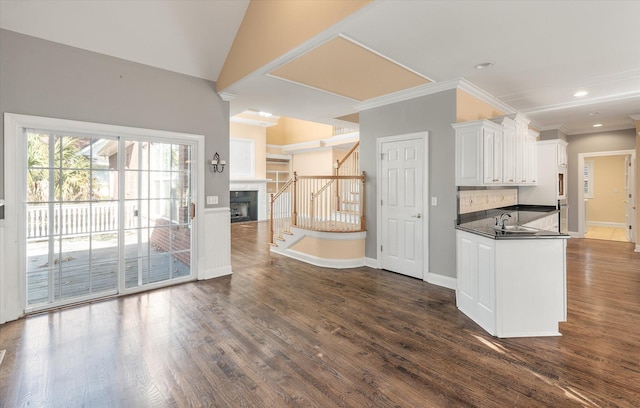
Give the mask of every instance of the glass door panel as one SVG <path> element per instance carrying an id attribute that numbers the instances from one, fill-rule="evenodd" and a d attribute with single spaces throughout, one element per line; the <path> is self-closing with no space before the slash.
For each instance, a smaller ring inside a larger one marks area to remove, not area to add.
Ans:
<path id="1" fill-rule="evenodd" d="M 190 162 L 192 147 L 188 145 L 155 142 L 153 143 L 134 143 L 127 148 L 136 159 L 128 163 L 124 180 L 125 204 L 125 288 L 133 288 L 191 275 L 191 218 L 189 212 L 191 197 L 191 183 Z"/>
<path id="2" fill-rule="evenodd" d="M 105 151 L 105 147 L 117 145 L 117 141 L 95 137 L 59 135 L 33 131 L 27 133 L 28 142 L 26 222 L 27 286 L 27 307 L 36 307 L 48 304 L 60 304 L 78 299 L 103 295 L 117 292 L 117 267 L 113 269 L 114 261 L 117 265 L 118 230 L 117 173 L 117 164 L 110 163 L 110 157 Z"/>

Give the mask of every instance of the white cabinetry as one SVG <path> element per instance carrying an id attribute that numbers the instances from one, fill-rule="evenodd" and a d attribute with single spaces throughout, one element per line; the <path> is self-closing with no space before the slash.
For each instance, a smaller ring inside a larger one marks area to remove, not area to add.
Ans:
<path id="1" fill-rule="evenodd" d="M 559 336 L 558 323 L 566 320 L 566 239 L 512 239 L 498 240 L 456 229 L 457 251 L 457 279 L 456 302 L 459 309 L 489 333 L 498 337 Z"/>
<path id="2" fill-rule="evenodd" d="M 566 157 L 566 152 L 567 142 L 557 139 L 553 140 L 538 141 L 535 145 L 537 153 L 536 157 L 538 181 L 536 187 L 523 187 L 519 189 L 519 204 L 547 205 L 557 205 L 559 199 L 566 199 L 566 182 L 567 178 Z M 564 167 L 557 163 L 565 163 Z"/>
<path id="3" fill-rule="evenodd" d="M 558 143 L 557 146 L 557 153 L 556 151 L 557 159 L 557 166 L 566 168 L 567 166 L 567 143 L 560 140 L 558 141 L 564 143 Z"/>
<path id="4" fill-rule="evenodd" d="M 477 186 L 502 183 L 502 165 L 503 151 L 496 152 L 496 148 L 503 149 L 502 136 L 502 126 L 486 120 L 475 121 L 452 124 L 456 134 L 456 186 Z"/>
<path id="5" fill-rule="evenodd" d="M 503 169 L 504 151 L 503 134 L 501 129 L 493 129 L 488 127 L 482 128 L 483 148 L 483 153 L 482 157 L 483 165 L 483 180 L 484 184 L 502 184 L 503 180 Z"/>
<path id="6" fill-rule="evenodd" d="M 528 122 L 518 116 L 515 120 L 508 117 L 502 117 L 493 121 L 481 120 L 452 124 L 456 134 L 456 186 L 522 185 L 534 185 L 537 181 L 537 153 L 535 145 L 537 133 L 529 130 L 527 126 Z"/>

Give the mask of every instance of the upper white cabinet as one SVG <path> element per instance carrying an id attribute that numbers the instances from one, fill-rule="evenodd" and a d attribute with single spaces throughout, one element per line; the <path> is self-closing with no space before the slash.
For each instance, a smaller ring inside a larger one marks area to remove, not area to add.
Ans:
<path id="1" fill-rule="evenodd" d="M 565 143 L 558 143 L 556 157 L 557 155 L 557 166 L 560 167 L 567 167 L 567 144 Z"/>
<path id="2" fill-rule="evenodd" d="M 528 121 L 519 115 L 506 116 L 492 120 L 482 120 L 451 124 L 456 131 L 456 186 L 519 185 L 535 185 L 537 181 L 537 154 L 536 143 L 537 133 L 528 129 Z"/>
<path id="3" fill-rule="evenodd" d="M 487 120 L 474 121 L 452 124 L 456 134 L 456 186 L 477 186 L 502 183 L 502 170 L 496 170 L 496 161 L 502 161 L 503 152 L 496 153 L 496 148 L 502 148 L 502 126 Z"/>

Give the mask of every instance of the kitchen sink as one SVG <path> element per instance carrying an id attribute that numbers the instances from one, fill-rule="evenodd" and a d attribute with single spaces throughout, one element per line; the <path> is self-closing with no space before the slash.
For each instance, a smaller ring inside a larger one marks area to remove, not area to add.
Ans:
<path id="1" fill-rule="evenodd" d="M 539 229 L 517 225 L 506 225 L 502 228 L 497 227 L 494 227 L 495 230 L 507 233 L 530 234 L 534 234 L 540 231 Z"/>

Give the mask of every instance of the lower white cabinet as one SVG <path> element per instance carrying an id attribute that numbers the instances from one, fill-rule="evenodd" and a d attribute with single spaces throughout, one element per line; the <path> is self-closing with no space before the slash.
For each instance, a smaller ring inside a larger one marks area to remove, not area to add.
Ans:
<path id="1" fill-rule="evenodd" d="M 457 248 L 457 284 L 456 297 L 457 307 L 465 314 L 492 335 L 499 337 L 559 336 L 558 322 L 566 321 L 566 238 L 502 239 L 493 239 L 461 230 L 456 230 Z"/>

